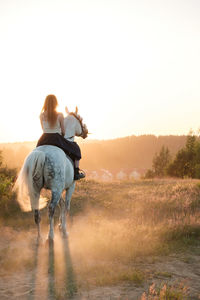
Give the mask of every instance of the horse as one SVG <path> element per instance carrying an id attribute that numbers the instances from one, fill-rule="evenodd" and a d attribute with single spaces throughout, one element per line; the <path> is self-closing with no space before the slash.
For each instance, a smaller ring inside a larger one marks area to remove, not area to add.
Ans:
<path id="1" fill-rule="evenodd" d="M 56 206 L 60 203 L 60 222 L 59 226 L 62 233 L 63 237 L 67 237 L 68 235 L 66 228 L 66 214 L 70 209 L 70 201 L 75 188 L 74 173 L 74 168 L 73 161 L 65 154 L 63 150 L 55 146 L 50 145 L 38 146 L 27 156 L 21 169 L 15 185 L 15 189 L 19 193 L 17 198 L 21 208 L 25 211 L 34 211 L 34 218 L 37 226 L 38 240 L 41 240 L 41 231 L 40 224 L 41 218 L 40 213 L 40 209 L 46 205 L 46 202 L 40 195 L 42 188 L 49 190 L 51 190 L 51 198 L 48 209 L 49 217 L 49 226 L 48 241 L 54 241 L 54 214 Z M 83 124 L 83 120 L 78 113 L 78 109 L 77 106 L 75 112 L 70 113 L 66 107 L 67 116 L 64 120 L 64 124 L 67 124 L 67 132 L 70 138 L 77 136 L 81 137 L 85 139 L 88 134 L 87 126 Z M 62 196 L 63 191 L 66 191 L 64 200 Z"/>

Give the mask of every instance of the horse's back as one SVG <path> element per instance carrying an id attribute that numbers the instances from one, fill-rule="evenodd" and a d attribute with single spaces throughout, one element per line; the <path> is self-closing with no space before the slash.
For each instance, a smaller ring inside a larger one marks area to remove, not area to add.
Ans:
<path id="1" fill-rule="evenodd" d="M 47 188 L 51 189 L 51 190 L 55 188 L 55 189 L 59 188 L 63 190 L 67 188 L 73 183 L 74 171 L 73 165 L 70 159 L 66 155 L 63 150 L 55 146 L 47 145 L 43 145 L 45 146 L 40 146 L 35 149 L 34 151 L 41 151 L 45 153 L 44 177 L 44 186 Z"/>

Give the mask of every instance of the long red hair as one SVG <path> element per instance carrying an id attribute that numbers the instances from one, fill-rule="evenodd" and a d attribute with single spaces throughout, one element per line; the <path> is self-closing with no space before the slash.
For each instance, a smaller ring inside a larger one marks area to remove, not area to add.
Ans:
<path id="1" fill-rule="evenodd" d="M 45 112 L 46 114 L 47 121 L 49 122 L 51 127 L 53 127 L 55 125 L 57 118 L 58 114 L 56 110 L 58 103 L 57 99 L 55 95 L 49 94 L 45 99 L 44 106 L 43 104 L 42 112 Z"/>

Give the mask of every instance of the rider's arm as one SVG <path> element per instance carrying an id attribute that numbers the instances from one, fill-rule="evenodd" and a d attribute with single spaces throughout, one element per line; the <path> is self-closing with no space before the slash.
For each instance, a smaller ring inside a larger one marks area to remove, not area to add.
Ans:
<path id="1" fill-rule="evenodd" d="M 58 119 L 60 123 L 61 130 L 61 134 L 64 136 L 65 135 L 64 122 L 64 117 L 62 113 L 60 113 L 58 117 Z"/>
<path id="2" fill-rule="evenodd" d="M 40 116 L 40 121 L 42 129 L 43 130 L 44 129 L 43 127 L 43 123 L 42 120 L 43 122 L 43 117 L 41 113 Z"/>

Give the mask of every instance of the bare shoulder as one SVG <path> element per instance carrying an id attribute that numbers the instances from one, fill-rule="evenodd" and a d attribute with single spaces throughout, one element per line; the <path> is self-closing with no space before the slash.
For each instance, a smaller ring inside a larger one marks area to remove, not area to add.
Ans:
<path id="1" fill-rule="evenodd" d="M 39 116 L 40 120 L 43 120 L 44 118 L 44 113 L 43 112 L 39 114 L 41 115 Z"/>
<path id="2" fill-rule="evenodd" d="M 58 116 L 59 121 L 60 120 L 64 118 L 63 113 L 60 113 L 59 111 Z"/>

